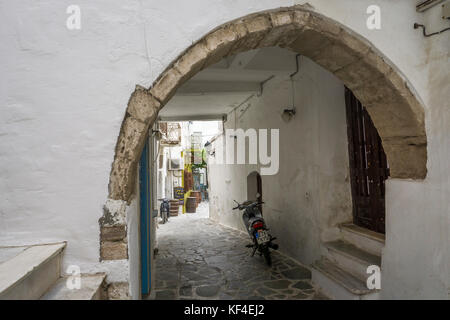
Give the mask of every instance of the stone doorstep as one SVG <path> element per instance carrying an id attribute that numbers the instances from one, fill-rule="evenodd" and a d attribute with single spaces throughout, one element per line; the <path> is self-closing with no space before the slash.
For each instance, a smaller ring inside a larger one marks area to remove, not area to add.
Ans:
<path id="1" fill-rule="evenodd" d="M 357 234 L 375 241 L 377 241 L 384 244 L 385 242 L 385 235 L 380 233 L 375 232 L 365 228 L 360 227 L 352 223 L 346 223 L 340 225 L 340 229 L 345 231 L 352 232 Z"/>
<path id="2" fill-rule="evenodd" d="M 0 264 L 0 300 L 3 295 L 9 295 L 13 289 L 26 279 L 31 277 L 38 272 L 39 268 L 54 258 L 61 254 L 66 246 L 66 242 L 61 242 L 59 243 L 36 245 L 31 246 L 21 252 L 12 258 Z M 39 296 L 34 297 L 29 297 L 30 299 L 39 298 Z M 51 284 L 49 282 L 47 289 Z"/>
<path id="3" fill-rule="evenodd" d="M 351 223 L 340 224 L 339 228 L 344 240 L 351 243 L 355 246 L 376 255 L 381 256 L 382 250 L 385 245 L 385 235 L 355 225 Z"/>
<path id="4" fill-rule="evenodd" d="M 69 289 L 66 284 L 69 277 L 67 276 L 59 278 L 55 284 L 39 299 L 44 300 L 101 300 L 105 299 L 105 285 L 106 273 L 100 273 L 96 274 L 81 274 L 81 285 L 80 289 Z"/>
<path id="5" fill-rule="evenodd" d="M 328 251 L 328 257 L 330 261 L 334 261 L 339 267 L 353 274 L 365 282 L 367 278 L 367 268 L 372 265 L 376 265 L 381 268 L 381 256 L 372 254 L 357 247 L 352 244 L 342 240 L 338 240 L 336 241 L 328 242 L 324 244 Z"/>
<path id="6" fill-rule="evenodd" d="M 333 282 L 340 287 L 347 291 L 347 295 L 357 299 L 363 298 L 362 296 L 375 294 L 379 292 L 379 290 L 372 290 L 367 288 L 366 283 L 340 268 L 335 264 L 326 259 L 322 258 L 322 259 L 318 261 L 313 264 L 313 277 L 312 281 L 322 289 L 325 294 L 329 294 L 330 288 L 326 288 L 329 286 L 322 284 L 317 274 L 317 272 L 324 276 Z M 332 298 L 341 299 L 342 297 L 331 294 Z M 344 297 L 345 300 L 348 297 Z"/>

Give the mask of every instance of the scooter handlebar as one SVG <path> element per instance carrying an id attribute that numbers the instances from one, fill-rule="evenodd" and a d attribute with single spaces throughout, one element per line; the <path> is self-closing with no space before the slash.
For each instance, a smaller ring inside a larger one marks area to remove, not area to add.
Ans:
<path id="1" fill-rule="evenodd" d="M 252 205 L 256 206 L 260 206 L 265 203 L 264 202 L 260 202 L 247 205 L 241 204 L 240 205 L 237 201 L 233 200 L 237 203 L 237 206 L 232 208 L 232 210 L 240 209 L 241 210 L 247 207 L 248 206 Z"/>

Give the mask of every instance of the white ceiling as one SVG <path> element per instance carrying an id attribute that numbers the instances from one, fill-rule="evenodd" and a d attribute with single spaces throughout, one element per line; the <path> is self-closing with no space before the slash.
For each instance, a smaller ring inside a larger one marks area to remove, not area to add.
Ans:
<path id="1" fill-rule="evenodd" d="M 176 94 L 159 113 L 162 120 L 199 120 L 220 119 L 223 115 L 228 113 L 247 99 L 252 94 L 259 92 L 262 82 L 274 76 L 292 74 L 296 69 L 296 63 L 295 59 L 296 53 L 276 47 L 271 47 L 245 52 L 234 56 L 228 57 L 200 72 L 178 89 Z"/>

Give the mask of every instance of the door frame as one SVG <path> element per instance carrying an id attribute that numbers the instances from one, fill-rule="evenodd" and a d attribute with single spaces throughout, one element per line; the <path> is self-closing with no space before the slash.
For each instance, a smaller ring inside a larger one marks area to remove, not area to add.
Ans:
<path id="1" fill-rule="evenodd" d="M 151 174 L 150 155 L 151 149 L 148 138 L 141 155 L 139 166 L 140 216 L 140 249 L 141 293 L 143 295 L 149 295 L 151 288 L 151 264 L 152 258 L 151 241 L 152 215 L 151 178 L 150 180 Z"/>

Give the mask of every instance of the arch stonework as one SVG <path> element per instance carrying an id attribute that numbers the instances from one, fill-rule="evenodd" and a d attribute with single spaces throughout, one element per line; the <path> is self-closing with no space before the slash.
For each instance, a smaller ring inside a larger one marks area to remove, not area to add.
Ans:
<path id="1" fill-rule="evenodd" d="M 386 58 L 368 41 L 341 24 L 333 20 L 302 6 L 294 6 L 251 14 L 219 26 L 187 49 L 164 71 L 149 89 L 138 86 L 131 96 L 116 145 L 115 156 L 110 176 L 109 189 L 109 199 L 130 201 L 135 187 L 136 169 L 150 126 L 154 123 L 159 111 L 175 93 L 180 86 L 201 70 L 219 61 L 224 57 L 257 48 L 275 46 L 286 48 L 306 56 L 334 74 L 351 90 L 367 109 L 380 135 L 389 163 L 392 178 L 424 179 L 426 175 L 427 143 L 424 122 L 424 111 L 411 86 L 390 61 Z"/>

